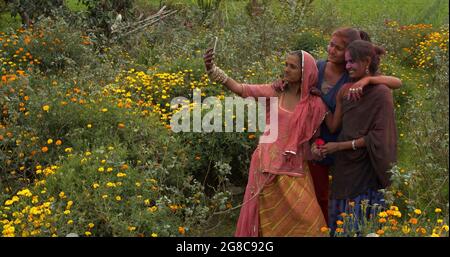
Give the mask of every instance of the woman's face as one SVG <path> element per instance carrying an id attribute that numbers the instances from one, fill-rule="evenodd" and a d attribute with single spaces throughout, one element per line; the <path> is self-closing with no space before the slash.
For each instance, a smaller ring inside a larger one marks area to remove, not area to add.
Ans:
<path id="1" fill-rule="evenodd" d="M 344 42 L 341 38 L 337 36 L 333 36 L 330 41 L 327 48 L 328 56 L 327 60 L 330 62 L 338 64 L 344 64 L 345 62 L 344 53 L 345 55 L 345 49 L 346 47 Z"/>
<path id="2" fill-rule="evenodd" d="M 349 75 L 352 80 L 358 80 L 363 77 L 367 75 L 366 71 L 370 62 L 370 60 L 363 60 L 359 61 L 353 60 L 353 59 L 350 54 L 349 51 L 345 51 L 345 55 L 346 69 L 347 70 Z"/>
<path id="3" fill-rule="evenodd" d="M 294 54 L 289 54 L 286 59 L 284 71 L 284 80 L 288 82 L 289 83 L 297 83 L 301 81 L 302 73 L 301 75 L 300 59 L 298 55 Z"/>

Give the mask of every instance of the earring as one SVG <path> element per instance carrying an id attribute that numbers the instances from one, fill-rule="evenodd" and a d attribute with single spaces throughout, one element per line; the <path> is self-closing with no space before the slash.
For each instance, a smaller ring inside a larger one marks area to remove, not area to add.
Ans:
<path id="1" fill-rule="evenodd" d="M 367 74 L 371 73 L 370 72 L 367 66 L 365 72 Z"/>

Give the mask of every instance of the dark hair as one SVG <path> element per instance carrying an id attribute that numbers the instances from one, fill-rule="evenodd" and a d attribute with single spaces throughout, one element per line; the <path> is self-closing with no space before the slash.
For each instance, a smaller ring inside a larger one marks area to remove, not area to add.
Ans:
<path id="1" fill-rule="evenodd" d="M 355 40 L 348 45 L 347 50 L 354 61 L 361 61 L 369 57 L 372 59 L 369 65 L 369 72 L 373 75 L 378 73 L 378 69 L 380 62 L 380 56 L 386 53 L 383 48 L 379 47 L 368 41 L 360 40 Z"/>
<path id="2" fill-rule="evenodd" d="M 366 41 L 371 42 L 371 41 L 370 37 L 368 33 L 362 30 L 359 30 L 359 32 L 361 40 L 362 40 Z"/>
<path id="3" fill-rule="evenodd" d="M 343 28 L 340 28 L 336 30 L 332 33 L 332 36 L 335 36 L 341 38 L 344 42 L 346 48 L 351 42 L 352 42 L 355 40 L 361 40 L 360 31 L 357 30 L 352 28 L 346 27 Z"/>

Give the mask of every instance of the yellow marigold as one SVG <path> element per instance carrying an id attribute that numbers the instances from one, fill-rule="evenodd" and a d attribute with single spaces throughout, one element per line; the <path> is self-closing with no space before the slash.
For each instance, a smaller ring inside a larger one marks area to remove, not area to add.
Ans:
<path id="1" fill-rule="evenodd" d="M 50 106 L 49 105 L 45 105 L 42 107 L 43 111 L 48 112 L 50 108 Z"/>
<path id="2" fill-rule="evenodd" d="M 153 233 L 152 232 L 151 237 L 158 237 L 158 234 L 157 233 Z"/>
<path id="3" fill-rule="evenodd" d="M 123 199 L 119 196 L 115 196 L 117 197 L 115 198 L 117 201 L 121 201 Z"/>
<path id="4" fill-rule="evenodd" d="M 95 225 L 96 224 L 90 223 L 89 222 L 88 227 L 89 229 L 93 228 Z"/>
<path id="5" fill-rule="evenodd" d="M 436 208 L 435 211 L 435 213 L 440 213 L 443 211 L 439 208 Z"/>
<path id="6" fill-rule="evenodd" d="M 399 210 L 397 206 L 392 206 L 391 205 L 390 210 L 398 211 Z"/>
<path id="7" fill-rule="evenodd" d="M 73 223 L 73 220 L 68 220 L 67 224 L 70 225 L 74 224 Z"/>
<path id="8" fill-rule="evenodd" d="M 380 217 L 384 218 L 388 216 L 386 212 L 381 212 L 377 215 Z"/>
<path id="9" fill-rule="evenodd" d="M 128 226 L 128 230 L 131 231 L 135 231 L 136 229 L 136 227 L 134 226 Z"/>
<path id="10" fill-rule="evenodd" d="M 419 209 L 415 209 L 414 212 L 415 214 L 420 215 L 422 214 L 421 210 Z"/>
<path id="11" fill-rule="evenodd" d="M 17 195 L 22 196 L 31 197 L 32 195 L 32 194 L 29 189 L 25 189 L 20 191 L 17 193 Z"/>
<path id="12" fill-rule="evenodd" d="M 402 231 L 404 234 L 408 234 L 411 230 L 411 228 L 409 226 L 405 225 L 402 227 Z"/>
<path id="13" fill-rule="evenodd" d="M 428 232 L 427 231 L 426 228 L 420 227 L 416 229 L 416 233 L 420 233 L 424 235 Z"/>
<path id="14" fill-rule="evenodd" d="M 447 232 L 449 231 L 449 226 L 448 225 L 443 225 L 445 226 L 441 226 L 443 227 L 441 228 Z"/>
<path id="15" fill-rule="evenodd" d="M 119 172 L 117 175 L 117 177 L 126 177 L 127 176 L 126 173 Z"/>
<path id="16" fill-rule="evenodd" d="M 85 234 L 87 236 L 91 236 L 93 234 L 89 231 L 86 231 Z"/>
<path id="17" fill-rule="evenodd" d="M 52 144 L 53 142 L 53 140 L 52 139 L 48 139 L 47 142 L 47 144 Z"/>

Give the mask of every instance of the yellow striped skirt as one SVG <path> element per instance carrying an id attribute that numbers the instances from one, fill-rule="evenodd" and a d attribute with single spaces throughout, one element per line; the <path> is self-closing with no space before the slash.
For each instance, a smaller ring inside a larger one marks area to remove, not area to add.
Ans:
<path id="1" fill-rule="evenodd" d="M 295 177 L 284 175 L 279 175 L 274 178 L 273 182 L 265 186 L 261 193 L 259 198 L 260 232 L 260 236 L 327 236 L 320 229 L 327 226 L 322 212 L 316 198 L 312 179 L 309 170 L 305 170 L 305 176 L 299 177 Z M 302 167 L 308 167 L 307 164 Z"/>

